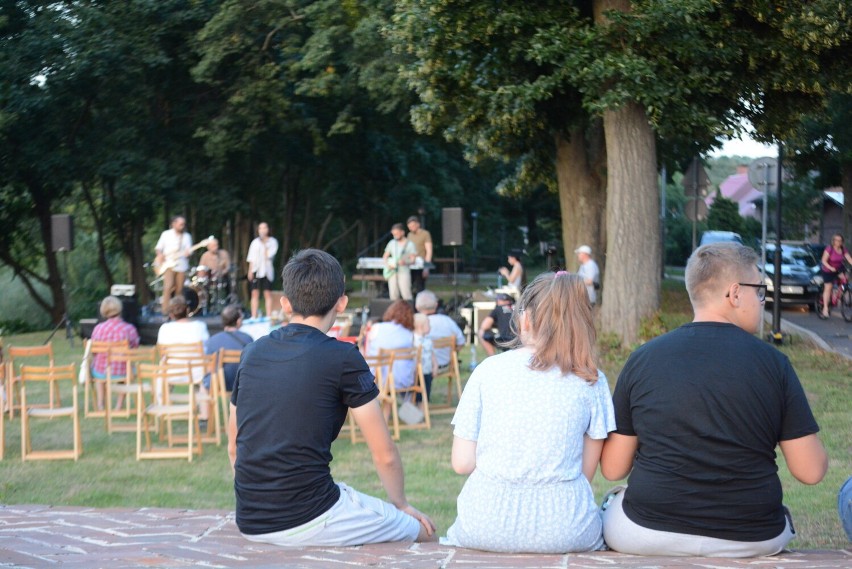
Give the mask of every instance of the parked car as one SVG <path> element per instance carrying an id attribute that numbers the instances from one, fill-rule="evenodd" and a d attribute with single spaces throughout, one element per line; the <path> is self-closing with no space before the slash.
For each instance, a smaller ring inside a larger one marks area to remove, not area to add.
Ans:
<path id="1" fill-rule="evenodd" d="M 819 267 L 819 262 L 807 244 L 792 244 L 782 243 L 780 302 L 784 305 L 807 305 L 815 309 L 817 299 L 822 288 L 823 282 Z M 765 281 L 768 288 L 766 299 L 767 303 L 774 302 L 774 261 L 776 248 L 774 243 L 767 243 L 766 250 L 765 270 L 766 274 Z"/>
<path id="2" fill-rule="evenodd" d="M 723 242 L 734 242 L 742 245 L 743 241 L 741 237 L 737 232 L 711 230 L 709 231 L 704 231 L 701 236 L 699 246 L 701 246 L 712 243 Z"/>

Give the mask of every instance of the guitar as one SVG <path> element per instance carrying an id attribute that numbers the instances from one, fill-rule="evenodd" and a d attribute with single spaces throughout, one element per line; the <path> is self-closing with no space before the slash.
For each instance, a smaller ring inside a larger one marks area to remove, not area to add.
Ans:
<path id="1" fill-rule="evenodd" d="M 165 256 L 164 262 L 158 264 L 155 260 L 152 264 L 155 273 L 157 277 L 164 275 L 166 271 L 175 267 L 181 256 L 179 251 Z M 208 238 L 201 241 L 194 245 L 190 249 L 189 254 L 203 247 L 206 247 L 213 238 L 215 237 L 211 235 Z"/>
<path id="2" fill-rule="evenodd" d="M 411 265 L 414 260 L 415 254 L 411 253 L 406 254 L 406 249 L 411 242 L 408 240 L 402 248 L 401 255 L 398 256 L 392 255 L 388 257 L 382 270 L 383 279 L 388 280 L 396 274 L 398 269 L 401 264 L 406 264 L 401 261 L 406 257 L 411 258 L 407 264 Z"/>

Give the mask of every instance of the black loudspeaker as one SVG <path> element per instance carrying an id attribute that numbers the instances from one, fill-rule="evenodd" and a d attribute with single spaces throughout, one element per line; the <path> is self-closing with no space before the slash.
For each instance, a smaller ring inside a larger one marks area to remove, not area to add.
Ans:
<path id="1" fill-rule="evenodd" d="M 369 318 L 377 321 L 381 321 L 383 314 L 394 301 L 384 298 L 375 298 L 370 300 L 368 308 L 369 308 Z"/>
<path id="2" fill-rule="evenodd" d="M 138 327 L 139 306 L 136 296 L 122 296 L 118 297 L 122 303 L 122 319 L 126 322 L 130 323 L 137 327 Z"/>
<path id="3" fill-rule="evenodd" d="M 442 208 L 442 244 L 445 246 L 459 246 L 463 245 L 463 209 L 458 207 L 453 208 Z"/>
<path id="4" fill-rule="evenodd" d="M 51 236 L 52 252 L 67 251 L 71 251 L 74 247 L 74 229 L 73 216 L 66 214 L 57 214 L 51 216 Z"/>

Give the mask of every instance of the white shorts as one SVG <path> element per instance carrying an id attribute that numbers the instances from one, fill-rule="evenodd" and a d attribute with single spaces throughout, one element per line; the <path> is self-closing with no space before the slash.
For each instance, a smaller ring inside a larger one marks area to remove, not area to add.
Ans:
<path id="1" fill-rule="evenodd" d="M 765 541 L 755 542 L 745 542 L 687 534 L 682 534 L 646 528 L 637 524 L 628 518 L 623 509 L 624 485 L 611 490 L 604 503 L 613 492 L 618 492 L 608 504 L 603 512 L 603 528 L 604 540 L 609 548 L 618 552 L 636 555 L 663 556 L 689 556 L 739 558 L 775 555 L 780 552 L 795 535 L 789 517 L 783 531 L 776 537 Z"/>
<path id="2" fill-rule="evenodd" d="M 415 518 L 399 510 L 391 504 L 359 492 L 342 483 L 336 483 L 340 489 L 340 498 L 331 509 L 316 518 L 297 527 L 282 531 L 256 535 L 242 534 L 246 539 L 254 542 L 267 543 L 284 547 L 325 546 L 351 546 L 373 543 L 405 541 L 414 541 L 419 534 L 420 524 Z"/>

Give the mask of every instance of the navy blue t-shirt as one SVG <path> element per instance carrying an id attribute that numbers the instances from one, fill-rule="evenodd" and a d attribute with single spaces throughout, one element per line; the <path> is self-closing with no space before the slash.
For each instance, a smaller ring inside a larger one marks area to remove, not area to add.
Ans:
<path id="1" fill-rule="evenodd" d="M 638 437 L 638 450 L 623 503 L 626 516 L 639 525 L 657 530 L 748 542 L 769 540 L 779 535 L 785 527 L 781 485 L 777 472 L 775 448 L 779 441 L 796 439 L 819 431 L 798 378 L 787 357 L 773 347 L 732 324 L 709 322 L 689 323 L 642 346 L 631 355 L 619 377 L 613 397 L 618 434 Z"/>
<path id="2" fill-rule="evenodd" d="M 307 325 L 289 324 L 252 343 L 244 349 L 231 400 L 237 408 L 237 457 L 235 467 L 236 522 L 241 532 L 253 535 L 287 530 L 312 520 L 332 507 L 339 498 L 339 488 L 334 484 L 329 465 L 332 459 L 330 448 L 345 421 L 348 408 L 364 405 L 378 396 L 378 389 L 366 362 L 353 344 L 340 342 Z"/>

